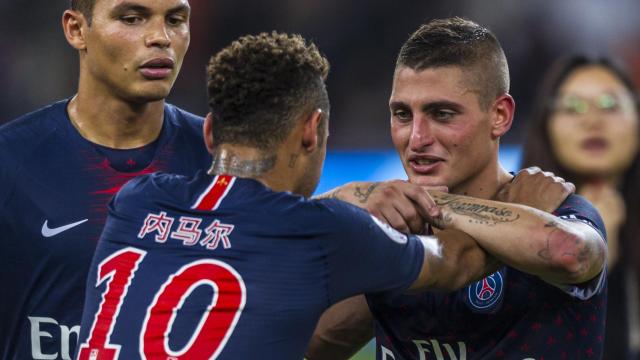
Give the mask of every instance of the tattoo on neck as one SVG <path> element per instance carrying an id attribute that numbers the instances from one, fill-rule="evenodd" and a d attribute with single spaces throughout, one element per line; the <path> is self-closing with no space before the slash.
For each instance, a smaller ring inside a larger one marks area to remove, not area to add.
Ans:
<path id="1" fill-rule="evenodd" d="M 209 171 L 209 174 L 226 174 L 234 176 L 251 178 L 260 176 L 273 168 L 276 162 L 277 156 L 275 155 L 268 155 L 259 159 L 243 159 L 235 153 L 231 151 L 225 151 L 221 153 L 214 153 L 212 165 Z"/>
<path id="2" fill-rule="evenodd" d="M 288 164 L 289 168 L 294 168 L 297 162 L 297 160 L 299 156 L 299 154 L 291 154 L 290 157 L 289 162 Z"/>
<path id="3" fill-rule="evenodd" d="M 357 198 L 360 203 L 366 203 L 368 200 L 371 194 L 379 184 L 380 183 L 375 183 L 371 185 L 364 191 L 358 186 L 356 187 L 353 195 Z"/>
<path id="4" fill-rule="evenodd" d="M 501 223 L 505 223 L 514 222 L 520 218 L 519 214 L 515 214 L 510 210 L 504 207 L 501 208 L 475 203 L 471 200 L 467 199 L 462 199 L 456 195 L 446 194 L 435 199 L 438 206 L 449 208 L 453 213 L 469 217 L 468 222 L 490 226 L 494 226 Z M 453 220 L 449 217 L 445 217 L 444 221 L 449 223 Z"/>

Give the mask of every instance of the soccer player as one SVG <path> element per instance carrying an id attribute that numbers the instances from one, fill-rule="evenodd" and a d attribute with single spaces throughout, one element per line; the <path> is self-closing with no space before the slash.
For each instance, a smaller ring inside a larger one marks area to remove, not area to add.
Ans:
<path id="1" fill-rule="evenodd" d="M 317 185 L 325 157 L 329 115 L 329 101 L 324 82 L 330 65 L 313 44 L 308 44 L 300 36 L 275 33 L 241 37 L 211 59 L 208 69 L 209 113 L 204 124 L 205 144 L 214 157 L 210 168 L 187 177 L 164 173 L 141 176 L 125 185 L 109 205 L 109 214 L 90 269 L 78 353 L 79 359 L 211 359 L 301 359 L 319 316 L 329 305 L 360 292 L 392 294 L 415 288 L 437 288 L 459 276 L 453 265 L 470 257 L 484 257 L 484 253 L 469 236 L 448 244 L 435 244 L 432 238 L 403 235 L 357 207 L 333 199 L 307 200 Z M 424 216 L 440 216 L 434 202 L 424 191 L 420 208 L 432 211 Z M 474 263 L 479 272 L 488 272 L 492 264 L 481 260 Z"/>
<path id="2" fill-rule="evenodd" d="M 411 183 L 397 181 L 380 184 L 353 183 L 337 190 L 336 196 L 364 206 L 396 227 L 416 230 L 423 221 L 413 207 L 416 186 L 447 186 L 451 194 L 431 193 L 443 214 L 440 221 L 432 222 L 437 239 L 461 231 L 472 236 L 486 252 L 502 263 L 495 272 L 470 285 L 463 282 L 452 284 L 452 292 L 389 296 L 371 294 L 338 304 L 322 319 L 308 353 L 310 359 L 341 359 L 368 340 L 374 317 L 378 359 L 583 359 L 600 357 L 602 352 L 606 299 L 606 289 L 604 227 L 598 214 L 588 202 L 579 196 L 571 196 L 557 209 L 535 204 L 550 194 L 542 191 L 509 185 L 499 192 L 500 188 L 512 180 L 512 176 L 501 167 L 498 160 L 499 139 L 512 126 L 515 104 L 509 93 L 509 77 L 506 59 L 497 39 L 490 31 L 469 20 L 454 18 L 434 21 L 420 27 L 403 45 L 397 60 L 389 105 L 391 114 L 391 135 Z M 511 205 L 482 199 L 496 198 L 513 202 L 513 195 L 529 192 L 516 201 L 525 205 Z M 386 201 L 388 194 L 401 193 L 407 195 L 402 202 Z M 535 182 L 546 177 L 538 170 L 524 175 Z M 361 196 L 364 185 L 368 188 L 367 197 Z M 462 268 L 473 266 L 471 262 L 458 264 Z M 526 205 L 553 212 L 549 214 Z"/>
<path id="3" fill-rule="evenodd" d="M 71 359 L 77 343 L 87 274 L 90 262 L 106 216 L 106 204 L 126 181 L 138 175 L 163 170 L 179 173 L 192 173 L 210 162 L 210 157 L 202 143 L 202 119 L 164 102 L 179 71 L 189 43 L 189 24 L 190 8 L 187 0 L 74 0 L 62 18 L 64 33 L 69 44 L 78 51 L 80 68 L 77 94 L 8 123 L 0 129 L 0 277 L 3 295 L 0 301 L 0 359 Z"/>

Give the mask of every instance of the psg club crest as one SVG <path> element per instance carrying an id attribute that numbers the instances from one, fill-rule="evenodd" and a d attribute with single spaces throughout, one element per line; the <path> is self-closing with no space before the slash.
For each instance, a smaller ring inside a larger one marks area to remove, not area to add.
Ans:
<path id="1" fill-rule="evenodd" d="M 468 303 L 471 309 L 475 312 L 489 313 L 496 309 L 502 302 L 504 286 L 503 276 L 499 270 L 481 280 L 474 283 L 468 286 Z"/>

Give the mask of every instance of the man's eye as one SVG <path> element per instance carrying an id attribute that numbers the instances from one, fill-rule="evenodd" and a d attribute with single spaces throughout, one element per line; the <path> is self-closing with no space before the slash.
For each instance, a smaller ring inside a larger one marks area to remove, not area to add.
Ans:
<path id="1" fill-rule="evenodd" d="M 175 26 L 180 25 L 186 22 L 186 20 L 184 17 L 178 16 L 172 16 L 167 19 L 167 24 Z"/>
<path id="2" fill-rule="evenodd" d="M 135 15 L 126 15 L 128 16 L 123 16 L 119 19 L 124 23 L 130 25 L 134 25 L 139 23 L 143 21 L 142 17 Z"/>
<path id="3" fill-rule="evenodd" d="M 401 121 L 410 121 L 412 117 L 410 112 L 409 112 L 405 110 L 397 110 L 393 111 L 393 117 L 394 117 Z"/>
<path id="4" fill-rule="evenodd" d="M 450 120 L 455 114 L 454 112 L 447 110 L 437 110 L 433 112 L 433 116 L 435 120 L 443 121 Z"/>

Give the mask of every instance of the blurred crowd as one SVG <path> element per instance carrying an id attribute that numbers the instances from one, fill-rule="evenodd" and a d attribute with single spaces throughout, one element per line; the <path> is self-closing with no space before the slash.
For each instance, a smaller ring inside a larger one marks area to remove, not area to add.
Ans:
<path id="1" fill-rule="evenodd" d="M 621 59 L 630 69 L 636 80 L 640 77 L 640 48 L 634 46 L 640 39 L 640 24 L 634 18 L 640 11 L 640 2 L 632 0 L 590 0 L 540 1 L 494 0 L 483 1 L 459 0 L 435 2 L 420 1 L 304 0 L 190 0 L 193 9 L 192 24 L 192 44 L 170 101 L 197 114 L 206 113 L 206 97 L 204 83 L 204 70 L 209 56 L 242 34 L 274 30 L 297 32 L 315 41 L 331 61 L 332 69 L 328 82 L 332 99 L 332 132 L 329 145 L 332 149 L 372 149 L 389 148 L 387 103 L 395 55 L 400 45 L 417 25 L 429 19 L 454 15 L 466 17 L 492 29 L 501 41 L 511 67 L 512 89 L 518 108 L 515 127 L 503 141 L 513 144 L 521 143 L 532 104 L 532 98 L 542 75 L 554 59 L 569 52 L 605 53 Z M 76 87 L 77 71 L 77 54 L 65 43 L 60 26 L 60 15 L 69 3 L 65 0 L 33 0 L 28 2 L 13 0 L 0 0 L 0 10 L 5 16 L 0 34 L 0 64 L 3 69 L 0 79 L 0 124 L 55 100 L 70 96 Z"/>

